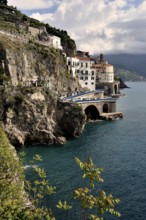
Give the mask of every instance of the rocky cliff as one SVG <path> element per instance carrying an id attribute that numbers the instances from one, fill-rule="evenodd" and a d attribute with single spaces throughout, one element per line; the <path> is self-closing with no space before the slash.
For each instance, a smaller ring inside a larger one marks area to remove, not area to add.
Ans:
<path id="1" fill-rule="evenodd" d="M 47 47 L 33 42 L 28 42 L 23 39 L 2 34 L 0 36 L 0 80 L 1 86 L 0 91 L 1 95 L 0 108 L 0 118 L 3 129 L 5 130 L 9 138 L 14 145 L 24 145 L 28 143 L 64 143 L 67 137 L 74 137 L 80 134 L 85 124 L 85 116 L 81 109 L 75 105 L 64 106 L 59 100 L 59 96 L 62 94 L 77 91 L 81 89 L 77 79 L 73 79 L 71 75 L 68 73 L 66 65 L 66 59 L 61 51 L 56 49 Z"/>

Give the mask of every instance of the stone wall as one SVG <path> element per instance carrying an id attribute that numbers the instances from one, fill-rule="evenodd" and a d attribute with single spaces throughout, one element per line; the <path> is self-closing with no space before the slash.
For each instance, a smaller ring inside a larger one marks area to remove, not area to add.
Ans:
<path id="1" fill-rule="evenodd" d="M 107 95 L 111 95 L 120 94 L 120 82 L 118 81 L 116 81 L 112 83 L 96 83 L 96 89 L 103 89 L 104 90 L 104 94 Z"/>
<path id="2" fill-rule="evenodd" d="M 115 112 L 116 112 L 116 101 L 114 102 L 102 101 L 98 103 L 93 103 L 95 102 L 91 103 L 84 103 L 80 104 L 80 107 L 81 105 L 84 112 L 87 107 L 92 105 L 96 107 L 99 112 L 100 116 L 103 112 L 103 108 L 104 104 L 107 104 L 108 106 L 108 112 L 112 112 L 110 113 Z"/>

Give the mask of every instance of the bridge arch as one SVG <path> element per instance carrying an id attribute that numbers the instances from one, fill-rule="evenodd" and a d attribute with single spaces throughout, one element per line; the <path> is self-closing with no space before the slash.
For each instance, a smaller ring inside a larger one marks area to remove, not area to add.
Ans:
<path id="1" fill-rule="evenodd" d="M 90 105 L 86 107 L 85 111 L 86 117 L 87 115 L 87 121 L 89 119 L 94 120 L 98 119 L 100 115 L 99 111 L 94 105 Z"/>
<path id="2" fill-rule="evenodd" d="M 106 102 L 103 106 L 103 113 L 108 113 L 109 111 L 109 107 L 107 103 Z"/>
<path id="3" fill-rule="evenodd" d="M 118 87 L 116 83 L 114 86 L 114 90 L 115 94 L 118 94 Z"/>

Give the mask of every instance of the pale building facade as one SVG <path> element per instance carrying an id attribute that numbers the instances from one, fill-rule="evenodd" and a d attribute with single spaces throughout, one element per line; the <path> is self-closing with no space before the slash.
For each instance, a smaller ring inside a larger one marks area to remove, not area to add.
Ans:
<path id="1" fill-rule="evenodd" d="M 95 67 L 97 71 L 97 78 L 99 83 L 113 83 L 114 81 L 114 68 L 110 63 L 109 65 L 106 61 L 106 63 L 98 64 L 95 65 Z"/>
<path id="2" fill-rule="evenodd" d="M 86 87 L 87 88 L 91 91 L 95 90 L 96 82 L 96 69 L 94 67 L 95 61 L 90 58 L 91 57 L 85 56 L 79 56 L 75 57 L 67 57 L 67 64 L 68 70 L 72 75 L 74 77 L 78 77 L 80 85 L 84 88 Z"/>
<path id="3" fill-rule="evenodd" d="M 100 54 L 100 55 L 96 60 L 95 66 L 97 75 L 96 80 L 97 83 L 113 83 L 114 81 L 114 69 L 113 65 L 109 64 L 108 63 L 106 60 L 104 60 L 103 54 Z"/>
<path id="4" fill-rule="evenodd" d="M 79 59 L 75 57 L 67 57 L 67 65 L 69 73 L 74 77 L 78 76 L 77 75 L 77 74 L 79 67 Z"/>
<path id="5" fill-rule="evenodd" d="M 79 78 L 79 82 L 82 87 L 83 88 L 87 88 L 91 91 L 96 90 L 96 83 L 113 83 L 114 81 L 114 69 L 113 65 L 109 64 L 108 63 L 108 62 L 103 60 L 103 56 L 101 53 L 99 60 L 92 59 L 87 52 L 81 52 L 80 50 L 80 54 L 78 56 L 74 57 L 67 57 L 67 66 L 68 70 L 73 77 L 77 77 L 76 76 Z"/>
<path id="6" fill-rule="evenodd" d="M 39 40 L 39 41 L 37 40 L 37 43 L 39 43 L 43 45 L 54 47 L 54 48 L 62 50 L 63 49 L 61 43 L 61 38 L 57 36 L 51 35 L 50 36 L 47 32 L 45 27 L 43 26 L 38 28 L 30 27 L 29 26 L 29 30 L 28 28 L 30 34 L 31 34 L 32 37 L 37 39 L 38 37 L 40 35 L 44 33 L 44 31 L 47 35 L 48 34 L 48 39 L 44 41 Z"/>
<path id="7" fill-rule="evenodd" d="M 61 38 L 53 35 L 51 36 L 50 37 L 50 45 L 55 48 L 58 49 L 62 50 L 61 42 Z"/>
<path id="8" fill-rule="evenodd" d="M 95 84 L 96 80 L 96 69 L 94 67 L 95 61 L 93 60 L 89 57 L 78 57 L 79 61 L 79 67 L 77 73 L 78 73 L 79 81 L 79 82 L 83 88 L 85 87 L 89 89 L 91 91 L 95 90 L 96 82 Z"/>

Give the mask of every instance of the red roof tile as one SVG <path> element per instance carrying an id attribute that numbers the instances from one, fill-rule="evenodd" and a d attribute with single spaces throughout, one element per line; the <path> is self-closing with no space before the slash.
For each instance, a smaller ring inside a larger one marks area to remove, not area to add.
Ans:
<path id="1" fill-rule="evenodd" d="M 84 61 L 91 61 L 91 58 L 89 57 L 77 56 L 78 59 Z"/>

